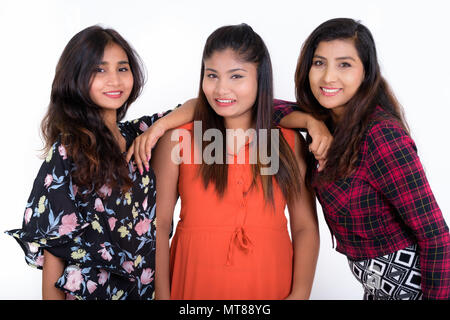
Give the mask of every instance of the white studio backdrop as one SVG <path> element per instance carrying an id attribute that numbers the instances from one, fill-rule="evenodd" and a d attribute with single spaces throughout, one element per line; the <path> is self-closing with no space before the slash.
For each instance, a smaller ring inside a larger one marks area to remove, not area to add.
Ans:
<path id="1" fill-rule="evenodd" d="M 39 135 L 39 126 L 48 104 L 55 67 L 62 50 L 73 35 L 88 26 L 98 24 L 116 29 L 133 45 L 143 60 L 148 70 L 148 80 L 142 95 L 130 109 L 126 119 L 131 119 L 168 109 L 196 95 L 198 90 L 202 49 L 207 36 L 220 26 L 247 22 L 264 39 L 270 51 L 274 70 L 275 97 L 294 101 L 294 72 L 301 45 L 314 28 L 326 20 L 337 17 L 348 17 L 361 20 L 371 31 L 376 41 L 382 72 L 393 88 L 404 109 L 430 183 L 447 223 L 450 223 L 450 198 L 448 194 L 450 174 L 447 168 L 450 155 L 448 144 L 448 120 L 450 113 L 450 91 L 447 87 L 450 72 L 448 34 L 450 27 L 446 0 L 410 1 L 379 0 L 375 1 L 342 0 L 302 1 L 244 1 L 240 0 L 214 1 L 147 1 L 129 0 L 125 2 L 112 0 L 51 1 L 1 0 L 0 5 L 0 57 L 1 65 L 0 88 L 3 96 L 0 103 L 3 116 L 1 123 L 1 174 L 0 195 L 1 204 L 0 235 L 1 260 L 0 269 L 0 299 L 41 299 L 41 272 L 26 265 L 22 251 L 16 241 L 2 232 L 21 226 L 23 212 L 35 177 L 42 162 L 38 155 L 43 145 Z M 321 249 L 311 299 L 362 299 L 362 289 L 351 273 L 345 257 L 332 249 L 330 235 L 318 205 L 321 239 Z"/>

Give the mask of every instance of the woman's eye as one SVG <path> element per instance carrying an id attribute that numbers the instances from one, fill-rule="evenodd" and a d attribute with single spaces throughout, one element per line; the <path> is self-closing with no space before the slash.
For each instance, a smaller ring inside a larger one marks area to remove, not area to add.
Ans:
<path id="1" fill-rule="evenodd" d="M 125 72 L 129 70 L 127 67 L 121 67 L 123 68 L 119 68 L 120 73 L 121 72 Z"/>
<path id="2" fill-rule="evenodd" d="M 106 71 L 102 68 L 98 67 L 96 67 L 94 71 L 100 73 L 101 73 Z"/>
<path id="3" fill-rule="evenodd" d="M 217 78 L 217 75 L 215 74 L 207 74 L 207 77 L 210 78 Z"/>
<path id="4" fill-rule="evenodd" d="M 243 76 L 238 74 L 235 74 L 230 77 L 233 79 L 238 79 L 243 78 Z"/>
<path id="5" fill-rule="evenodd" d="M 323 64 L 323 62 L 319 60 L 315 60 L 317 61 L 313 61 L 313 65 L 316 66 L 322 66 Z"/>
<path id="6" fill-rule="evenodd" d="M 346 62 L 342 62 L 340 65 L 340 67 L 347 68 L 347 67 L 351 67 L 351 65 L 350 64 Z"/>

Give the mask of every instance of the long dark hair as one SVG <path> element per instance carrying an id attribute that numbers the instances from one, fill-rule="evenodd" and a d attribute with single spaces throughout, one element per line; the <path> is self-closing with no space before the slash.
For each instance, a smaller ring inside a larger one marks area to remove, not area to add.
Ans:
<path id="1" fill-rule="evenodd" d="M 72 177 L 77 185 L 98 191 L 105 182 L 112 187 L 120 186 L 123 190 L 130 187 L 131 183 L 125 161 L 120 149 L 113 135 L 104 122 L 101 115 L 101 108 L 93 102 L 89 95 L 90 81 L 96 68 L 101 62 L 105 47 L 112 43 L 119 45 L 127 54 L 134 82 L 132 90 L 128 99 L 117 111 L 117 121 L 123 119 L 130 105 L 140 94 L 145 81 L 143 65 L 138 55 L 122 36 L 113 29 L 106 29 L 99 26 L 91 26 L 77 33 L 68 43 L 63 51 L 56 68 L 56 71 L 52 86 L 50 103 L 46 114 L 41 124 L 41 128 L 45 144 L 45 150 L 48 151 L 56 140 L 60 138 L 68 153 L 73 159 L 75 167 Z"/>
<path id="2" fill-rule="evenodd" d="M 257 97 L 252 109 L 252 119 L 257 133 L 257 141 L 260 141 L 260 129 L 268 129 L 267 150 L 271 150 L 271 129 L 275 129 L 272 122 L 273 106 L 273 84 L 271 60 L 267 49 L 261 37 L 247 24 L 241 24 L 222 27 L 214 31 L 208 38 L 205 45 L 202 58 L 199 94 L 196 110 L 194 117 L 196 121 L 202 121 L 203 130 L 214 128 L 219 129 L 225 138 L 225 127 L 223 118 L 215 113 L 209 104 L 202 88 L 202 83 L 205 72 L 204 61 L 211 57 L 215 52 L 231 49 L 245 61 L 257 64 L 257 78 L 258 88 Z M 300 175 L 297 163 L 293 153 L 283 136 L 280 134 L 278 155 L 280 159 L 278 172 L 274 176 L 280 187 L 285 198 L 289 203 L 300 191 L 298 180 Z M 217 192 L 221 197 L 227 188 L 228 166 L 221 164 L 211 164 L 201 163 L 200 172 L 206 189 L 210 182 L 214 183 Z M 260 175 L 260 170 L 263 166 L 258 155 L 257 164 L 252 164 L 253 180 L 253 186 L 256 185 L 256 180 L 260 176 L 266 201 L 273 203 L 273 187 L 271 175 Z M 226 155 L 226 143 L 222 154 Z M 203 150 L 207 143 L 203 142 Z"/>
<path id="3" fill-rule="evenodd" d="M 374 39 L 369 29 L 359 22 L 349 18 L 339 18 L 326 21 L 317 27 L 311 34 L 304 43 L 299 57 L 295 75 L 296 97 L 298 104 L 307 112 L 324 121 L 334 136 L 334 140 L 328 152 L 326 167 L 321 175 L 322 181 L 333 181 L 339 178 L 347 176 L 351 173 L 357 160 L 361 141 L 368 127 L 370 118 L 377 106 L 382 107 L 389 117 L 397 122 L 409 133 L 408 127 L 404 118 L 403 111 L 385 79 L 381 76 Z M 337 39 L 352 39 L 364 68 L 365 77 L 358 90 L 345 106 L 345 113 L 339 123 L 334 123 L 331 114 L 331 110 L 322 107 L 312 93 L 309 81 L 309 74 L 315 52 L 320 42 L 336 40 Z"/>

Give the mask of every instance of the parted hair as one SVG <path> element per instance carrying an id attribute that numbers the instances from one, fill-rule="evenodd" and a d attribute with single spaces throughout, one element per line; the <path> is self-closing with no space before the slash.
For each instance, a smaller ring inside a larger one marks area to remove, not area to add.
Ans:
<path id="1" fill-rule="evenodd" d="M 223 117 L 217 115 L 208 102 L 202 88 L 202 81 L 205 74 L 205 66 L 204 61 L 211 57 L 214 53 L 229 49 L 233 50 L 243 61 L 257 63 L 257 80 L 258 88 L 256 100 L 251 110 L 255 130 L 259 141 L 260 129 L 268 129 L 267 146 L 261 146 L 271 150 L 271 129 L 276 129 L 272 123 L 273 107 L 273 84 L 271 60 L 266 46 L 260 36 L 248 25 L 244 24 L 225 26 L 214 31 L 208 38 L 204 48 L 201 65 L 200 86 L 196 111 L 194 117 L 195 121 L 202 121 L 203 130 L 214 128 L 219 129 L 224 137 L 226 136 L 225 126 Z M 261 179 L 265 200 L 273 204 L 273 177 L 277 181 L 285 198 L 288 202 L 294 199 L 300 192 L 300 186 L 298 182 L 300 178 L 300 172 L 293 152 L 280 132 L 279 137 L 279 171 L 274 175 L 261 175 L 259 170 L 263 167 L 258 156 L 256 164 L 252 164 L 253 180 L 252 186 L 256 185 L 257 178 Z M 209 183 L 213 183 L 219 196 L 223 196 L 227 188 L 228 166 L 224 164 L 210 164 L 202 163 L 200 167 L 200 173 L 206 189 Z M 226 154 L 226 143 L 222 154 Z M 203 150 L 206 146 L 206 142 L 203 142 Z"/>
<path id="2" fill-rule="evenodd" d="M 374 39 L 369 29 L 358 21 L 347 18 L 335 18 L 327 21 L 318 26 L 309 36 L 303 44 L 297 65 L 295 76 L 296 98 L 300 108 L 326 123 L 334 138 L 329 150 L 326 165 L 320 177 L 323 182 L 329 182 L 350 175 L 356 163 L 361 142 L 370 122 L 370 118 L 377 106 L 382 107 L 389 117 L 397 122 L 409 133 L 409 129 L 403 115 L 403 110 L 380 71 Z M 312 64 L 314 54 L 320 42 L 334 41 L 338 39 L 352 39 L 364 68 L 364 78 L 356 93 L 347 103 L 345 107 L 345 113 L 338 123 L 333 122 L 331 110 L 321 106 L 312 93 L 309 81 L 309 74 Z"/>
<path id="3" fill-rule="evenodd" d="M 129 107 L 141 93 L 145 80 L 143 65 L 138 55 L 123 37 L 115 30 L 95 25 L 87 28 L 76 34 L 68 43 L 62 53 L 56 68 L 48 110 L 41 124 L 41 129 L 45 144 L 45 151 L 49 150 L 54 142 L 60 139 L 68 154 L 73 160 L 75 169 L 72 175 L 74 182 L 79 186 L 98 191 L 104 183 L 114 188 L 118 186 L 123 190 L 128 189 L 131 185 L 125 160 L 119 146 L 110 130 L 106 126 L 101 115 L 101 107 L 95 104 L 89 94 L 91 80 L 97 67 L 100 63 L 106 46 L 113 43 L 118 45 L 126 52 L 133 77 L 134 84 L 128 100 L 117 111 L 117 121 L 123 119 Z"/>

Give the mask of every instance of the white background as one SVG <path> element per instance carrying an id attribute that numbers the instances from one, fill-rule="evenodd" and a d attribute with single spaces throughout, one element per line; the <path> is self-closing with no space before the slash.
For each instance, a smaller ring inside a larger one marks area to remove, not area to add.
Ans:
<path id="1" fill-rule="evenodd" d="M 64 47 L 73 35 L 87 26 L 98 24 L 114 28 L 132 44 L 145 62 L 148 72 L 148 80 L 143 94 L 128 112 L 127 120 L 165 110 L 196 95 L 198 90 L 202 49 L 207 36 L 219 26 L 247 22 L 265 41 L 271 54 L 274 71 L 275 97 L 294 101 L 294 73 L 300 46 L 313 29 L 326 20 L 337 17 L 347 17 L 359 19 L 371 30 L 376 41 L 382 73 L 391 85 L 403 106 L 430 183 L 447 222 L 450 222 L 450 199 L 447 185 L 450 180 L 448 168 L 449 148 L 448 120 L 450 105 L 450 93 L 449 40 L 450 22 L 446 0 L 410 1 L 379 0 L 375 1 L 296 1 L 270 0 L 246 1 L 242 0 L 174 1 L 112 1 L 49 1 L 1 0 L 0 5 L 0 74 L 1 137 L 0 232 L 0 299 L 41 299 L 41 272 L 27 266 L 20 248 L 14 239 L 5 235 L 2 231 L 21 227 L 23 211 L 35 177 L 42 162 L 38 155 L 42 145 L 39 134 L 39 125 L 47 107 L 56 63 Z M 345 257 L 331 248 L 331 239 L 319 206 L 321 248 L 311 299 L 361 299 L 362 289 L 350 272 Z"/>

